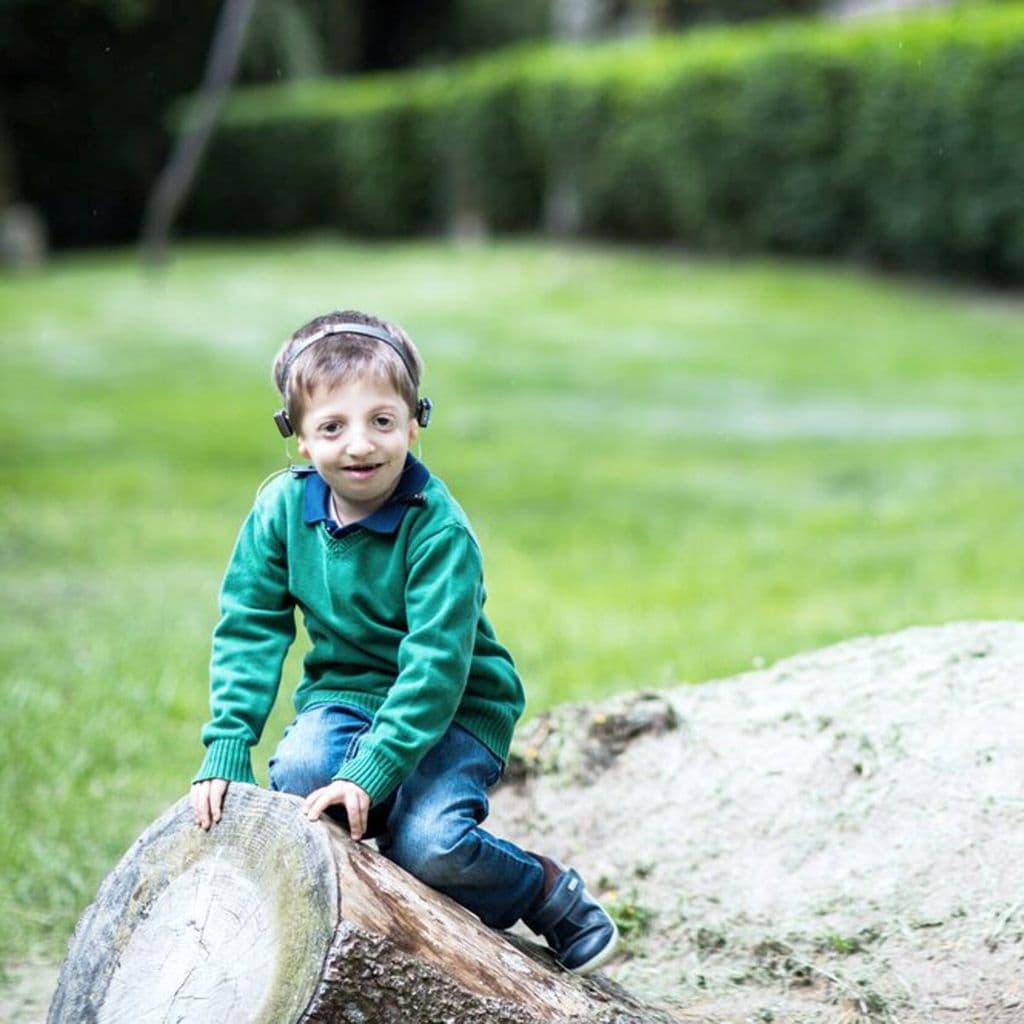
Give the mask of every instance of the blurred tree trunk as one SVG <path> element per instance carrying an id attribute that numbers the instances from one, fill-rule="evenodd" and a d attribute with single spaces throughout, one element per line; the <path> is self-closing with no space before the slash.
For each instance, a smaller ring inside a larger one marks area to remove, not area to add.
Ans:
<path id="1" fill-rule="evenodd" d="M 252 16 L 241 57 L 239 77 L 247 81 L 278 81 L 324 76 L 327 68 L 326 39 L 317 22 L 308 0 L 262 0 Z"/>
<path id="2" fill-rule="evenodd" d="M 614 5 L 612 0 L 552 0 L 552 21 L 553 35 L 559 39 L 578 41 L 592 39 L 604 34 L 614 15 Z"/>
<path id="3" fill-rule="evenodd" d="M 544 195 L 542 220 L 545 233 L 558 237 L 570 237 L 578 235 L 582 227 L 582 204 L 579 171 L 575 154 L 568 149 L 556 156 L 550 169 Z M 551 8 L 551 28 L 554 39 L 575 43 L 583 43 L 608 34 L 615 17 L 615 5 L 613 0 L 553 0 Z"/>
<path id="4" fill-rule="evenodd" d="M 20 269 L 37 267 L 45 261 L 48 247 L 46 227 L 42 219 L 33 207 L 18 201 L 18 190 L 16 180 L 14 145 L 6 123 L 4 112 L 0 108 L 0 265 L 8 265 Z"/>
<path id="5" fill-rule="evenodd" d="M 12 140 L 7 130 L 6 121 L 2 108 L 0 108 L 0 210 L 14 201 L 15 197 L 14 170 L 14 157 Z"/>
<path id="6" fill-rule="evenodd" d="M 152 266 L 165 262 L 171 232 L 175 218 L 186 198 L 222 109 L 227 93 L 237 74 L 243 43 L 257 0 L 224 0 L 212 42 L 202 83 L 183 130 L 178 136 L 169 161 L 160 175 L 147 203 L 142 234 L 142 253 L 144 261 Z"/>

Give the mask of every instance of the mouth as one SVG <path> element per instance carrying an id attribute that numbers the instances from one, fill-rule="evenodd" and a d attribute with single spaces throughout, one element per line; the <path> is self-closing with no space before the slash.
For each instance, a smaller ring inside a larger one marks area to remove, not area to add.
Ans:
<path id="1" fill-rule="evenodd" d="M 382 467 L 385 463 L 375 463 L 371 464 L 366 464 L 354 465 L 342 467 L 342 471 L 347 474 L 358 476 L 367 475 Z"/>

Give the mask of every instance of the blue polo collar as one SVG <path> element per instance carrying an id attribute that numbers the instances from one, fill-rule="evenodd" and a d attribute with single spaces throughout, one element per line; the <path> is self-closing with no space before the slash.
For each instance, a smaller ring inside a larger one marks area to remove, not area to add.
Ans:
<path id="1" fill-rule="evenodd" d="M 304 521 L 309 526 L 323 521 L 332 535 L 339 538 L 359 528 L 364 528 L 380 534 L 392 534 L 396 532 L 409 507 L 426 505 L 426 500 L 421 493 L 430 478 L 430 473 L 426 466 L 411 455 L 407 454 L 405 465 L 395 490 L 389 499 L 379 509 L 362 519 L 339 528 L 335 524 L 331 513 L 330 490 L 323 478 L 310 467 L 296 467 L 298 473 L 307 477 L 304 495 Z"/>

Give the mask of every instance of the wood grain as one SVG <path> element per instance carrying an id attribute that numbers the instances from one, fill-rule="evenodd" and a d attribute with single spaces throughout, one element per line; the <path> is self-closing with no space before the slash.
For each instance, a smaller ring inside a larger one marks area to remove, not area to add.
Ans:
<path id="1" fill-rule="evenodd" d="M 75 931 L 50 1010 L 48 1024 L 440 1024 L 642 1024 L 667 1024 L 672 1019 L 601 978 L 582 980 L 562 970 L 545 950 L 487 928 L 470 912 L 411 877 L 366 844 L 356 844 L 333 821 L 308 822 L 297 798 L 232 783 L 221 822 L 206 833 L 194 826 L 187 798 L 174 805 L 137 840 L 108 877 Z"/>

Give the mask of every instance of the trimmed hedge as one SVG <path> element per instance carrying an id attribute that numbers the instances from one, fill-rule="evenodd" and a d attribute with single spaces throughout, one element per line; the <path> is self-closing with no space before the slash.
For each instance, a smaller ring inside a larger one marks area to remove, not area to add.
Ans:
<path id="1" fill-rule="evenodd" d="M 266 232 L 325 227 L 370 235 L 398 235 L 478 222 L 496 231 L 549 229 L 618 238 L 668 239 L 704 248 L 863 256 L 895 265 L 1010 281 L 1024 281 L 1024 5 L 1010 5 L 863 23 L 780 23 L 584 48 L 549 47 L 518 49 L 446 69 L 245 90 L 232 99 L 186 218 L 192 231 Z"/>

